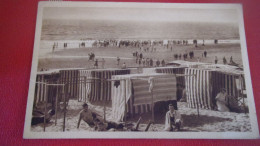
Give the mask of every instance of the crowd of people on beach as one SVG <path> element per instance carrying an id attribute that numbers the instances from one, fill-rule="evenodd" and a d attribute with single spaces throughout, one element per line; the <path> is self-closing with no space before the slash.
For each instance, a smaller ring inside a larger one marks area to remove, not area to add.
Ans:
<path id="1" fill-rule="evenodd" d="M 188 59 L 188 55 L 190 59 L 193 59 L 194 57 L 194 51 L 190 51 L 189 53 L 179 54 L 175 54 L 173 55 L 175 60 L 180 59 L 182 59 L 182 56 L 184 60 Z"/>
<path id="2" fill-rule="evenodd" d="M 226 65 L 227 63 L 229 65 L 238 66 L 239 64 L 233 61 L 233 57 L 231 55 L 229 63 L 228 63 L 226 58 L 224 55 L 223 60 L 223 64 Z M 215 58 L 214 63 L 217 64 L 218 64 L 218 58 L 216 55 Z"/>
<path id="3" fill-rule="evenodd" d="M 196 39 L 192 40 L 189 41 L 185 39 L 181 40 L 168 39 L 166 40 L 151 40 L 153 39 L 147 40 L 142 40 L 126 39 L 122 40 L 118 39 L 107 39 L 101 40 L 103 39 L 98 40 L 94 40 L 90 39 L 91 40 L 81 40 L 78 42 L 54 42 L 52 46 L 52 49 L 53 53 L 56 49 L 60 48 L 64 48 L 63 49 L 74 47 L 72 48 L 77 48 L 94 47 L 92 48 L 99 47 L 119 47 L 117 48 L 126 47 L 132 47 L 139 48 L 144 51 L 147 52 L 151 51 L 151 52 L 155 51 L 156 53 L 156 46 L 162 46 L 167 49 L 173 50 L 174 45 L 195 45 L 195 47 L 198 47 L 198 42 L 200 42 Z M 218 44 L 218 40 L 214 40 L 214 44 Z M 202 46 L 206 45 L 205 44 L 205 40 L 203 40 Z"/>
<path id="4" fill-rule="evenodd" d="M 164 59 L 161 60 L 161 61 L 158 59 L 156 60 L 152 58 L 145 58 L 143 54 L 142 53 L 141 51 L 140 53 L 137 51 L 133 53 L 134 58 L 135 56 L 136 64 L 138 64 L 140 68 L 140 66 L 145 67 L 155 67 L 153 66 L 157 67 L 162 66 L 166 66 L 166 63 Z"/>

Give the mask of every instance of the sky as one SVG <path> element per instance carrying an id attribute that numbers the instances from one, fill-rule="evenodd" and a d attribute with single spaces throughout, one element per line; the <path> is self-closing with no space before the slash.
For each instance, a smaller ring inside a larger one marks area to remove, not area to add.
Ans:
<path id="1" fill-rule="evenodd" d="M 159 21 L 166 22 L 209 22 L 230 23 L 238 23 L 238 15 L 234 9 L 203 9 L 167 8 L 89 8 L 91 7 L 83 8 L 71 8 L 61 7 L 57 8 L 53 7 L 48 8 L 44 8 L 43 13 L 43 19 L 68 19 L 91 20 L 105 20 L 128 21 L 156 21 L 161 22 Z"/>

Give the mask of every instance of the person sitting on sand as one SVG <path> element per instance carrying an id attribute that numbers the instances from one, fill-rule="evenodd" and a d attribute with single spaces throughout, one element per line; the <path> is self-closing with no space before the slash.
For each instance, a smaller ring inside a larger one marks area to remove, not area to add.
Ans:
<path id="1" fill-rule="evenodd" d="M 229 112 L 230 110 L 229 111 L 228 104 L 226 96 L 227 97 L 226 89 L 224 88 L 222 89 L 221 90 L 217 95 L 216 98 L 216 103 L 218 111 L 225 112 Z"/>
<path id="2" fill-rule="evenodd" d="M 81 106 L 83 106 L 83 110 L 80 111 L 80 114 L 77 126 L 77 128 L 79 128 L 81 120 L 84 120 L 90 127 L 95 129 L 96 130 L 101 131 L 108 130 L 112 128 L 118 129 L 122 129 L 123 128 L 123 124 L 119 124 L 112 122 L 107 122 L 105 123 L 101 116 L 92 111 L 88 109 L 88 105 L 89 104 L 85 103 Z"/>
<path id="3" fill-rule="evenodd" d="M 171 104 L 169 104 L 169 111 L 167 112 L 165 118 L 166 116 L 165 121 L 165 126 L 164 131 L 172 131 L 176 130 L 179 131 L 182 124 L 182 120 L 181 115 L 177 110 L 175 110 L 173 105 Z"/>

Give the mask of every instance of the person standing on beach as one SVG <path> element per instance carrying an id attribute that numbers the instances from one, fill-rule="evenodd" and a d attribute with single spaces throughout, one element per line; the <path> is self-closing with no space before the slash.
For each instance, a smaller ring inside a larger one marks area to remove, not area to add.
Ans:
<path id="1" fill-rule="evenodd" d="M 117 58 L 117 66 L 119 66 L 120 62 L 120 58 L 118 56 Z"/>
<path id="2" fill-rule="evenodd" d="M 165 60 L 163 59 L 161 63 L 164 68 L 165 65 Z"/>
<path id="3" fill-rule="evenodd" d="M 226 58 L 224 56 L 223 58 L 223 64 L 226 64 L 227 62 Z"/>
<path id="4" fill-rule="evenodd" d="M 126 66 L 125 61 L 122 66 L 122 69 L 126 69 Z"/>
<path id="5" fill-rule="evenodd" d="M 204 56 L 206 59 L 207 55 L 207 51 L 204 51 Z"/>
<path id="6" fill-rule="evenodd" d="M 157 59 L 156 64 L 157 68 L 158 67 L 160 66 L 160 62 L 159 59 Z"/>
<path id="7" fill-rule="evenodd" d="M 197 57 L 197 62 L 200 62 L 200 57 Z"/>
<path id="8" fill-rule="evenodd" d="M 145 59 L 143 57 L 142 60 L 143 68 L 145 65 Z"/>
<path id="9" fill-rule="evenodd" d="M 139 56 L 140 58 L 141 60 L 143 58 L 143 54 L 141 52 Z"/>
<path id="10" fill-rule="evenodd" d="M 150 67 L 153 67 L 153 61 L 151 57 L 150 62 Z"/>
<path id="11" fill-rule="evenodd" d="M 55 43 L 53 44 L 52 53 L 54 53 L 56 45 Z"/>
<path id="12" fill-rule="evenodd" d="M 230 58 L 230 64 L 231 64 L 235 63 L 233 61 L 232 55 Z"/>
<path id="13" fill-rule="evenodd" d="M 215 57 L 215 64 L 219 63 L 218 62 L 218 59 L 216 55 Z"/>
<path id="14" fill-rule="evenodd" d="M 94 64 L 95 69 L 99 68 L 98 67 L 98 60 L 97 58 Z"/>
<path id="15" fill-rule="evenodd" d="M 102 59 L 102 68 L 104 68 L 105 63 L 105 59 L 103 57 Z"/>

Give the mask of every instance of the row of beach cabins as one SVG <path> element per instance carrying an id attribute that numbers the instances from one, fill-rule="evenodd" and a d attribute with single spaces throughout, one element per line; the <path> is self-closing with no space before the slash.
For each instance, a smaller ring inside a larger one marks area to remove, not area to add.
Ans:
<path id="1" fill-rule="evenodd" d="M 100 101 L 105 103 L 108 102 L 112 102 L 112 118 L 118 122 L 125 120 L 126 115 L 133 115 L 131 116 L 153 111 L 153 107 L 155 102 L 174 100 L 179 99 L 178 94 L 185 89 L 186 95 L 186 101 L 189 107 L 203 109 L 214 110 L 215 106 L 215 98 L 222 88 L 226 89 L 228 95 L 232 96 L 241 102 L 245 102 L 245 99 L 241 95 L 246 93 L 245 83 L 245 79 L 243 71 L 233 66 L 227 65 L 213 64 L 197 62 L 191 62 L 180 60 L 172 61 L 170 66 L 146 68 L 133 68 L 121 69 L 117 68 L 101 69 L 86 69 L 82 68 L 78 69 L 61 69 L 38 72 L 36 76 L 34 100 L 34 107 L 36 107 L 43 103 L 47 104 L 48 103 L 57 109 L 60 103 L 65 103 L 69 100 L 73 99 L 82 102 L 89 102 Z M 151 84 L 151 78 L 155 81 Z"/>

